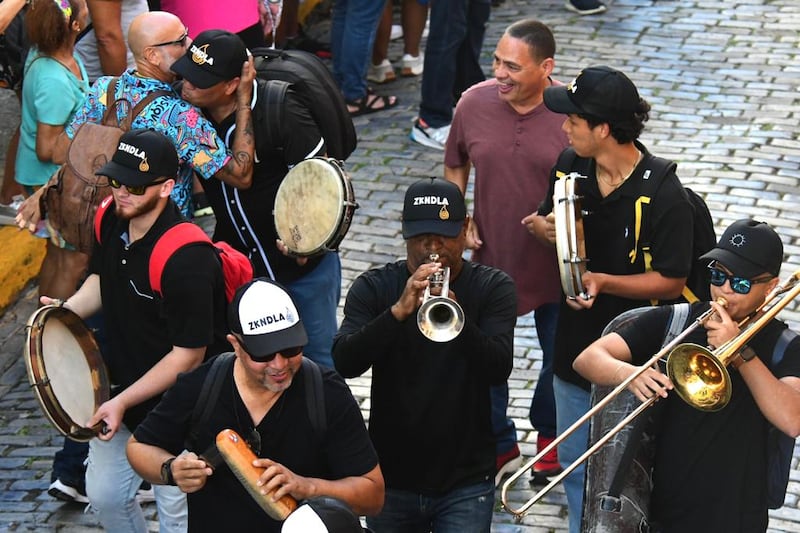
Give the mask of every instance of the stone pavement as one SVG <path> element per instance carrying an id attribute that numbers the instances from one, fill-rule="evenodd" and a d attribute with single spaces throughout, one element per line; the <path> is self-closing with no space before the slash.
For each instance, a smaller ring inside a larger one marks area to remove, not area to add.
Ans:
<path id="1" fill-rule="evenodd" d="M 785 277 L 800 267 L 798 211 L 794 204 L 800 197 L 800 145 L 798 138 L 800 73 L 800 5 L 794 0 L 616 0 L 604 15 L 581 18 L 565 11 L 560 0 L 507 0 L 492 12 L 482 61 L 489 73 L 493 48 L 506 25 L 522 17 L 537 17 L 552 26 L 559 46 L 555 77 L 567 82 L 587 64 L 608 64 L 627 72 L 654 107 L 643 140 L 655 154 L 678 160 L 681 179 L 706 197 L 719 231 L 737 218 L 752 216 L 772 223 L 783 237 L 786 248 Z M 99 529 L 94 517 L 79 507 L 57 503 L 46 494 L 51 460 L 61 441 L 44 419 L 29 389 L 20 356 L 25 321 L 35 307 L 35 287 L 30 286 L 0 320 L 0 530 L 81 532 Z M 341 247 L 345 292 L 353 278 L 366 269 L 404 256 L 399 221 L 403 191 L 415 178 L 441 174 L 441 154 L 413 144 L 407 137 L 418 103 L 419 79 L 401 79 L 377 90 L 401 97 L 396 109 L 355 119 L 361 143 L 347 164 L 360 206 L 348 235 Z M 509 414 L 515 420 L 524 456 L 535 454 L 535 435 L 526 417 L 541 361 L 531 317 L 526 315 L 518 322 Z M 518 524 L 498 507 L 492 529 L 500 533 L 566 531 L 564 492 L 556 490 Z M 800 471 L 793 470 L 785 507 L 771 513 L 770 531 L 800 531 Z M 19 111 L 9 94 L 0 94 L 0 141 L 3 145 Z M 369 377 L 349 381 L 366 414 L 369 408 Z M 511 494 L 515 507 L 531 495 L 523 479 Z M 800 319 L 795 302 L 780 315 L 797 329 Z M 398 59 L 403 54 L 399 40 L 391 44 L 390 59 Z M 147 506 L 148 517 L 154 518 L 154 506 Z M 2 241 L 2 255 L 9 250 Z"/>

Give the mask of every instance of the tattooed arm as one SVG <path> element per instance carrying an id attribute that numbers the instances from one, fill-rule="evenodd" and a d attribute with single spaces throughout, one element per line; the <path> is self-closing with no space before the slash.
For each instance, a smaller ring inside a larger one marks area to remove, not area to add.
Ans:
<path id="1" fill-rule="evenodd" d="M 236 127 L 233 140 L 230 147 L 232 156 L 225 165 L 216 173 L 214 177 L 236 188 L 245 189 L 251 185 L 253 172 L 255 144 L 251 110 L 251 104 L 255 77 L 256 73 L 252 56 L 243 65 L 237 93 Z"/>

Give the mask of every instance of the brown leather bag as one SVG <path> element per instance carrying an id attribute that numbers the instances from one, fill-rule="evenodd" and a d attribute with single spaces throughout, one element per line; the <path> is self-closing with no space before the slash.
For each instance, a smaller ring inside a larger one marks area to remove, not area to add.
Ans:
<path id="1" fill-rule="evenodd" d="M 121 97 L 108 106 L 100 123 L 83 123 L 77 130 L 69 146 L 66 161 L 56 173 L 55 180 L 51 179 L 41 200 L 42 213 L 46 213 L 51 226 L 60 233 L 61 237 L 78 251 L 89 254 L 93 245 L 93 220 L 98 204 L 111 193 L 108 179 L 103 176 L 96 176 L 95 172 L 110 160 L 118 146 L 121 135 L 129 130 L 135 117 L 156 97 L 169 95 L 168 91 L 154 91 L 141 100 L 131 111 L 131 102 Z M 119 78 L 114 78 L 109 84 L 106 98 L 113 98 Z M 126 111 L 122 120 L 118 120 L 118 109 L 124 107 Z"/>

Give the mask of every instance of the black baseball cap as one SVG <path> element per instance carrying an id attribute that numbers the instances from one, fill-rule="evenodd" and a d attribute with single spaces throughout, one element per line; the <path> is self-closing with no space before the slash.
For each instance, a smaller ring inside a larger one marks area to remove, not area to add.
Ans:
<path id="1" fill-rule="evenodd" d="M 94 174 L 110 177 L 127 186 L 138 186 L 147 185 L 161 178 L 168 178 L 175 179 L 178 171 L 178 155 L 173 142 L 162 133 L 147 129 L 133 129 L 124 133 L 120 138 L 118 146 L 110 161 L 100 168 Z"/>
<path id="2" fill-rule="evenodd" d="M 343 501 L 332 497 L 320 496 L 303 501 L 299 507 L 287 517 L 282 526 L 281 533 L 364 533 L 357 516 Z"/>
<path id="3" fill-rule="evenodd" d="M 764 273 L 768 273 L 775 277 L 779 275 L 783 257 L 783 245 L 779 236 L 768 224 L 750 219 L 742 219 L 731 224 L 725 231 L 716 246 L 710 251 L 702 256 L 701 259 L 718 261 L 735 275 L 745 278 L 752 278 Z"/>
<path id="4" fill-rule="evenodd" d="M 557 113 L 567 114 L 590 115 L 611 122 L 625 120 L 633 116 L 640 101 L 640 97 L 637 89 L 633 83 L 624 73 L 607 66 L 593 66 L 582 70 L 575 79 L 565 86 L 552 86 L 545 89 L 544 94 L 544 102 L 547 108 Z"/>
<path id="5" fill-rule="evenodd" d="M 238 289 L 228 307 L 228 324 L 231 331 L 236 334 L 253 361 L 259 362 L 284 349 L 307 345 L 308 338 L 294 301 L 285 289 L 277 283 L 267 278 L 256 278 Z"/>
<path id="6" fill-rule="evenodd" d="M 205 89 L 224 81 L 228 81 L 240 76 L 243 64 L 248 58 L 246 47 L 240 37 L 230 32 L 222 30 L 208 30 L 198 34 L 189 47 L 185 55 L 179 59 L 171 66 L 171 70 L 200 89 Z"/>
<path id="7" fill-rule="evenodd" d="M 458 186 L 446 180 L 430 177 L 413 183 L 406 191 L 402 216 L 402 229 L 404 240 L 423 234 L 434 234 L 449 237 L 455 237 L 461 232 L 466 215 L 466 207 L 464 198 Z"/>

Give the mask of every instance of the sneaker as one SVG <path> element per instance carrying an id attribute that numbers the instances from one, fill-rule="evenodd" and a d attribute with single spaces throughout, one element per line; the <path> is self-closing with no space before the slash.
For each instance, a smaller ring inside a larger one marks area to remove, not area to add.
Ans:
<path id="1" fill-rule="evenodd" d="M 563 470 L 558 459 L 557 448 L 553 448 L 531 467 L 530 485 L 545 485 L 549 483 L 548 478 L 560 474 Z M 553 442 L 554 438 L 550 438 L 537 436 L 537 451 L 542 450 L 548 446 Z"/>
<path id="2" fill-rule="evenodd" d="M 402 38 L 404 33 L 401 25 L 394 24 L 391 26 L 390 39 L 391 41 L 396 40 Z"/>
<path id="3" fill-rule="evenodd" d="M 155 498 L 153 489 L 150 483 L 146 481 L 142 481 L 141 485 L 136 494 L 136 499 L 140 504 L 154 502 Z"/>
<path id="4" fill-rule="evenodd" d="M 602 13 L 606 11 L 607 7 L 603 3 L 596 0 L 566 0 L 565 4 L 565 8 L 570 11 L 577 13 L 580 15 L 589 15 Z"/>
<path id="5" fill-rule="evenodd" d="M 522 464 L 522 458 L 519 448 L 515 443 L 514 448 L 496 457 L 496 468 L 495 487 L 499 486 L 504 476 L 512 474 L 518 470 Z"/>
<path id="6" fill-rule="evenodd" d="M 66 502 L 85 503 L 89 503 L 84 487 L 73 486 L 66 483 L 59 479 L 57 479 L 51 483 L 48 490 L 48 494 L 59 500 Z"/>
<path id="7" fill-rule="evenodd" d="M 18 210 L 24 200 L 23 196 L 17 195 L 12 198 L 12 202 L 9 204 L 4 204 L 0 203 L 0 225 L 16 225 L 15 219 Z"/>
<path id="8" fill-rule="evenodd" d="M 450 128 L 450 124 L 438 128 L 430 127 L 420 117 L 415 122 L 411 130 L 410 135 L 411 140 L 428 147 L 443 151 L 449 134 Z"/>
<path id="9" fill-rule="evenodd" d="M 379 84 L 393 81 L 397 78 L 392 65 L 388 59 L 384 59 L 383 62 L 377 65 L 371 64 L 368 69 L 367 76 L 368 80 Z"/>
<path id="10" fill-rule="evenodd" d="M 424 64 L 424 56 L 421 52 L 418 56 L 413 56 L 409 54 L 404 54 L 402 58 L 402 68 L 401 72 L 403 76 L 418 76 L 423 72 Z"/>

